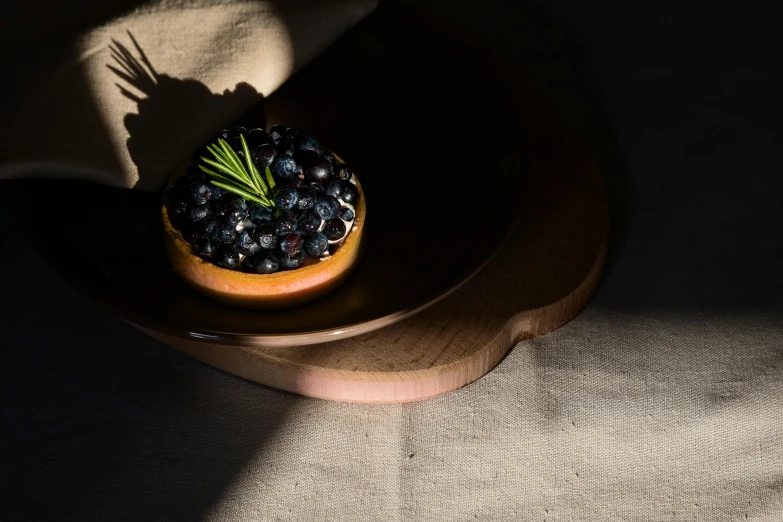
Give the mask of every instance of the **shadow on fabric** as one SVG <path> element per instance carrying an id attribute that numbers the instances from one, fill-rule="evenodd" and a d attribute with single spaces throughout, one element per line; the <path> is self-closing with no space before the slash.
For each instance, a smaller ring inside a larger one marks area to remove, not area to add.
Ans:
<path id="1" fill-rule="evenodd" d="M 204 519 L 251 460 L 262 456 L 274 434 L 289 421 L 287 410 L 294 398 L 211 369 L 165 347 L 108 314 L 98 306 L 75 298 L 62 281 L 51 275 L 42 264 L 19 261 L 4 267 L 21 281 L 33 282 L 8 295 L 22 294 L 5 320 L 11 325 L 4 335 L 40 332 L 32 341 L 18 341 L 19 349 L 4 351 L 4 396 L 11 406 L 7 414 L 12 454 L 1 472 L 11 482 L 13 503 L 3 507 L 4 518 L 34 520 L 121 520 L 162 519 L 192 521 Z M 238 84 L 234 90 L 217 95 L 197 80 L 173 78 L 158 71 L 131 34 L 130 43 L 114 42 L 111 68 L 119 79 L 118 88 L 137 105 L 137 113 L 126 114 L 124 122 L 130 136 L 126 143 L 142 184 L 151 176 L 158 150 L 178 138 L 178 116 L 199 106 L 218 111 L 237 97 L 260 96 L 251 85 Z M 359 151 L 382 150 L 387 146 L 359 129 L 341 129 L 340 113 L 312 101 L 336 126 L 331 130 L 337 146 Z M 399 115 L 390 100 L 374 100 L 375 112 L 362 113 L 358 107 L 347 107 L 347 122 L 367 123 L 392 120 Z M 466 121 L 464 136 L 471 143 L 488 149 L 497 144 L 490 133 L 500 130 L 481 128 L 481 122 Z M 318 126 L 316 110 L 302 115 L 302 121 Z M 391 129 L 395 135 L 405 139 L 405 129 Z M 439 129 L 418 129 L 425 137 Z M 10 235 L 8 241 L 15 242 L 19 235 Z M 336 81 L 329 89 L 342 89 Z M 375 86 L 365 85 L 368 94 Z"/>
<path id="2" fill-rule="evenodd" d="M 160 187 L 160 161 L 167 149 L 180 150 L 194 150 L 200 143 L 193 143 L 191 134 L 182 128 L 201 115 L 231 114 L 238 107 L 251 106 L 255 103 L 263 105 L 263 97 L 249 83 L 238 83 L 233 91 L 226 90 L 221 94 L 212 93 L 205 84 L 193 79 L 181 79 L 157 72 L 153 65 L 130 31 L 128 35 L 137 55 L 115 39 L 111 48 L 114 63 L 106 66 L 118 76 L 120 81 L 117 85 L 125 97 L 137 104 L 138 112 L 125 115 L 124 124 L 129 134 L 127 149 L 138 170 L 139 179 L 135 188 Z M 257 127 L 264 127 L 267 123 L 261 118 L 255 122 Z M 204 141 L 212 136 L 203 136 Z"/>

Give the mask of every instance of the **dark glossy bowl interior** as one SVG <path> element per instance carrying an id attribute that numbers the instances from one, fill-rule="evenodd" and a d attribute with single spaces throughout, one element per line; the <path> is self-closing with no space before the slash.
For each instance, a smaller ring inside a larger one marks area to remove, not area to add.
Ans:
<path id="1" fill-rule="evenodd" d="M 99 300 L 130 321 L 155 330 L 184 335 L 287 335 L 334 331 L 415 310 L 447 293 L 480 267 L 493 254 L 514 225 L 523 192 L 522 138 L 514 114 L 475 58 L 467 59 L 457 48 L 425 31 L 411 29 L 400 39 L 400 28 L 372 15 L 239 122 L 251 127 L 281 123 L 305 129 L 352 164 L 364 187 L 367 200 L 366 246 L 363 258 L 354 275 L 339 290 L 315 302 L 283 311 L 253 311 L 219 304 L 191 289 L 173 273 L 163 254 L 160 215 L 161 195 L 114 189 L 80 182 L 28 181 L 14 183 L 17 207 L 34 240 L 45 230 L 47 240 L 37 242 L 45 259 L 79 289 Z M 53 227 L 50 217 L 33 209 L 61 207 L 66 201 L 68 208 Z"/>

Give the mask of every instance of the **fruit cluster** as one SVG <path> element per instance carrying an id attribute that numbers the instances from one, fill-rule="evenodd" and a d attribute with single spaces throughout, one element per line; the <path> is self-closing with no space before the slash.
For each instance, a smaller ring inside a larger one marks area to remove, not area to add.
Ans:
<path id="1" fill-rule="evenodd" d="M 350 233 L 359 196 L 351 170 L 330 152 L 321 148 L 317 140 L 295 129 L 275 124 L 268 133 L 261 129 L 246 130 L 242 127 L 219 131 L 214 144 L 199 149 L 196 160 L 189 165 L 186 172 L 166 189 L 165 196 L 170 222 L 193 247 L 195 254 L 223 268 L 262 274 L 299 268 L 310 258 L 319 259 L 332 254 Z M 266 182 L 260 173 L 266 173 Z"/>

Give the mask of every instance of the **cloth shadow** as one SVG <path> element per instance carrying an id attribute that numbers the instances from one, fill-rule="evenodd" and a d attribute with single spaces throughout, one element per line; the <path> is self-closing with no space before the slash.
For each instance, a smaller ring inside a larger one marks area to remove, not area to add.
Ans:
<path id="1" fill-rule="evenodd" d="M 0 232 L 0 250 L 12 246 L 19 255 L 5 257 L 0 263 L 3 270 L 1 301 L 15 306 L 3 308 L 2 398 L 6 442 L 0 478 L 14 500 L 0 509 L 0 518 L 7 520 L 201 520 L 284 420 L 290 404 L 267 397 L 278 393 L 212 369 L 166 347 L 113 317 L 108 309 L 78 296 L 32 252 L 34 246 L 24 235 L 18 207 L 15 217 Z M 191 151 L 210 138 L 215 129 L 201 130 L 193 122 L 238 121 L 249 105 L 261 106 L 262 96 L 247 82 L 218 94 L 194 79 L 178 78 L 159 72 L 130 32 L 130 46 L 115 40 L 111 48 L 113 62 L 106 66 L 120 78 L 117 84 L 123 95 L 137 104 L 137 112 L 125 115 L 124 123 L 129 133 L 127 147 L 140 176 L 135 188 L 161 189 L 171 171 L 171 150 Z M 106 200 L 102 206 L 108 215 L 124 210 L 111 204 L 115 189 L 85 184 Z M 263 113 L 253 111 L 253 125 L 265 126 Z M 150 194 L 131 191 L 139 199 L 154 199 Z"/>
<path id="2" fill-rule="evenodd" d="M 157 71 L 133 35 L 127 32 L 135 54 L 126 45 L 114 39 L 111 48 L 113 63 L 106 65 L 121 80 L 116 84 L 125 97 L 137 104 L 138 113 L 128 113 L 123 121 L 130 136 L 127 141 L 128 151 L 138 170 L 138 181 L 134 188 L 146 190 L 158 189 L 165 184 L 171 171 L 193 151 L 212 137 L 216 130 L 200 122 L 234 121 L 244 114 L 249 106 L 255 105 L 262 106 L 263 96 L 250 84 L 243 82 L 237 84 L 233 91 L 226 90 L 220 94 L 213 93 L 205 84 L 196 80 L 176 78 Z M 263 128 L 266 124 L 262 110 L 254 113 L 254 126 Z M 172 158 L 172 151 L 182 151 L 182 158 Z"/>
<path id="3" fill-rule="evenodd" d="M 174 351 L 117 319 L 106 306 L 79 296 L 57 270 L 33 253 L 42 242 L 32 241 L 24 209 L 0 188 L 0 250 L 16 252 L 0 259 L 0 302 L 4 303 L 1 323 L 3 332 L 0 372 L 4 442 L 0 478 L 10 498 L 0 510 L 2 520 L 203 520 L 251 460 L 259 455 L 290 416 L 291 405 L 302 399 L 222 373 Z M 199 80 L 175 77 L 158 70 L 131 33 L 127 42 L 113 41 L 110 69 L 118 78 L 117 87 L 137 108 L 124 117 L 129 154 L 138 171 L 137 189 L 159 189 L 170 173 L 166 150 L 192 151 L 213 135 L 215 128 L 201 130 L 190 123 L 224 121 L 245 125 L 266 126 L 261 95 L 248 83 L 238 83 L 233 90 L 215 93 Z M 113 151 L 93 100 L 90 114 L 92 147 L 109 155 Z M 86 183 L 80 185 L 104 196 L 99 208 L 109 213 L 124 210 L 113 205 L 118 190 Z M 140 190 L 121 192 L 143 202 L 154 198 Z M 89 97 L 89 82 L 82 76 L 79 90 Z"/>
<path id="4" fill-rule="evenodd" d="M 17 218 L 0 211 L 0 218 L 8 217 L 7 226 L 0 226 L 0 250 L 14 249 L 17 254 L 0 259 L 0 301 L 14 305 L 4 307 L 0 324 L 3 331 L 0 371 L 4 442 L 1 457 L 0 477 L 9 500 L 0 509 L 0 520 L 162 520 L 199 521 L 217 503 L 250 460 L 262 456 L 267 442 L 286 421 L 295 398 L 212 369 L 166 347 L 114 317 L 105 307 L 81 296 L 32 252 L 32 246 Z"/>

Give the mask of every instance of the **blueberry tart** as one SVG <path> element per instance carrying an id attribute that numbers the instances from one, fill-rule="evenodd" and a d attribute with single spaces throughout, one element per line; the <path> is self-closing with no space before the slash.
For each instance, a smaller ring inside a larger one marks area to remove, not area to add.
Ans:
<path id="1" fill-rule="evenodd" d="M 355 267 L 360 257 L 365 211 L 364 193 L 356 175 L 336 154 L 322 147 L 316 139 L 295 129 L 275 124 L 269 131 L 239 127 L 219 131 L 214 141 L 198 150 L 193 161 L 175 172 L 165 192 L 162 214 L 166 255 L 175 272 L 193 288 L 223 303 L 256 308 L 284 308 L 319 298 L 342 284 Z"/>

